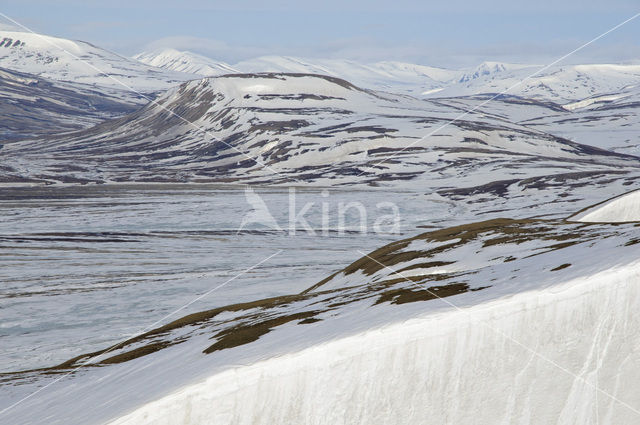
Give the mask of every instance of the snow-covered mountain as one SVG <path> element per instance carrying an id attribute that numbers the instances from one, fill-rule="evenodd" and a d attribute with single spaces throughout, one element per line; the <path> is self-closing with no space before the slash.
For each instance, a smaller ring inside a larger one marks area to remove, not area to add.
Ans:
<path id="1" fill-rule="evenodd" d="M 4 102 L 0 106 L 4 119 L 1 124 L 0 143 L 37 135 L 58 133 L 85 128 L 105 120 L 119 117 L 147 103 L 149 99 L 171 87 L 197 77 L 192 74 L 171 71 L 146 65 L 138 61 L 118 55 L 82 41 L 75 41 L 26 32 L 0 30 L 0 96 Z"/>
<path id="2" fill-rule="evenodd" d="M 354 61 L 333 59 L 308 59 L 280 56 L 265 56 L 230 65 L 193 53 L 167 49 L 138 54 L 132 60 L 81 41 L 74 41 L 32 33 L 1 30 L 0 35 L 0 67 L 15 71 L 37 75 L 54 80 L 88 84 L 130 101 L 147 102 L 126 87 L 145 94 L 157 92 L 198 76 L 211 76 L 232 73 L 249 73 L 272 72 L 320 74 L 344 79 L 365 88 L 437 98 L 507 92 L 508 94 L 543 101 L 551 101 L 565 106 L 569 109 L 581 108 L 597 99 L 605 100 L 619 92 L 640 84 L 640 65 L 593 64 L 589 65 L 557 65 L 536 74 L 543 66 L 486 62 L 473 69 L 453 70 L 399 62 L 383 62 L 363 64 Z"/>
<path id="3" fill-rule="evenodd" d="M 351 82 L 361 87 L 387 91 L 417 95 L 423 91 L 437 89 L 456 79 L 460 75 L 458 71 L 399 62 L 384 62 L 364 64 L 348 60 L 312 59 L 305 59 L 277 56 L 267 56 L 244 61 L 233 66 L 238 69 L 248 73 L 264 72 L 307 73 L 334 76 Z"/>
<path id="4" fill-rule="evenodd" d="M 192 75 L 149 66 L 137 61 L 103 49 L 86 42 L 70 40 L 27 32 L 17 32 L 0 30 L 0 67 L 14 71 L 32 74 L 53 80 L 86 84 L 118 96 L 127 101 L 136 101 L 140 104 L 148 102 L 135 92 L 146 94 L 158 92 L 195 77 Z"/>
<path id="5" fill-rule="evenodd" d="M 438 100 L 429 101 L 361 89 L 343 80 L 323 76 L 302 74 L 241 74 L 191 81 L 171 90 L 151 104 L 129 115 L 76 133 L 7 145 L 0 152 L 3 163 L 2 180 L 7 183 L 191 182 L 369 187 L 427 191 L 446 203 L 472 205 L 477 214 L 494 217 L 496 213 L 531 214 L 553 213 L 550 209 L 582 204 L 589 200 L 602 199 L 635 183 L 640 173 L 638 158 L 583 145 L 513 122 L 499 115 L 479 110 L 461 117 L 464 108 Z M 539 112 L 571 112 L 557 106 L 516 98 L 501 101 L 503 108 L 533 108 Z"/>
<path id="6" fill-rule="evenodd" d="M 156 51 L 138 54 L 132 57 L 139 61 L 152 66 L 171 70 L 181 72 L 203 76 L 214 76 L 232 73 L 239 73 L 240 71 L 223 62 L 219 62 L 202 55 L 187 51 L 179 51 L 175 49 L 162 49 Z"/>
<path id="7" fill-rule="evenodd" d="M 577 142 L 625 154 L 640 155 L 640 144 L 636 136 L 640 130 L 640 104 L 637 100 L 640 95 L 640 85 L 626 86 L 620 90 L 605 92 L 561 106 L 553 102 L 512 95 L 501 95 L 497 97 L 492 94 L 477 95 L 432 99 L 434 102 L 456 108 L 462 113 L 472 110 L 500 118 Z"/>
<path id="8" fill-rule="evenodd" d="M 560 113 L 543 115 L 521 122 L 529 127 L 543 130 L 567 138 L 622 153 L 640 155 L 640 145 L 637 135 L 640 130 L 640 104 L 638 100 L 638 87 L 627 90 L 588 98 L 579 105 L 569 113 Z"/>

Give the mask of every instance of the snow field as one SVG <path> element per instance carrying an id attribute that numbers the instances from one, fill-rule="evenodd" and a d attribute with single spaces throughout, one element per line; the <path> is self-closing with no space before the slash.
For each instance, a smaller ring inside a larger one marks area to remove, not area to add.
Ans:
<path id="1" fill-rule="evenodd" d="M 635 424 L 640 420 L 640 388 L 636 384 L 640 378 L 640 316 L 634 313 L 640 308 L 640 261 L 628 266 L 571 281 L 546 290 L 526 292 L 481 305 L 422 317 L 309 348 L 300 352 L 219 373 L 197 384 L 186 387 L 117 419 L 111 425 L 150 423 L 159 424 L 253 424 L 286 423 L 324 424 L 382 423 L 461 424 L 596 424 L 600 423 Z"/>

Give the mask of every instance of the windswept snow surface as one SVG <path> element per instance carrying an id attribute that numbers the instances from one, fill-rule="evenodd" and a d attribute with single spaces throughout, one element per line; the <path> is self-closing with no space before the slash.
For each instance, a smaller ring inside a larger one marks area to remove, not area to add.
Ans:
<path id="1" fill-rule="evenodd" d="M 632 192 L 619 196 L 600 204 L 591 207 L 572 217 L 572 219 L 584 222 L 623 222 L 640 221 L 640 189 Z"/>

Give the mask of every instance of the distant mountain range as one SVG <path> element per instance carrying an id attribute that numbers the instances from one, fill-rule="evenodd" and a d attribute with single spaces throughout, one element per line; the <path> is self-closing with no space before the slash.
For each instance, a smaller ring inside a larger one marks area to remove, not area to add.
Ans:
<path id="1" fill-rule="evenodd" d="M 550 101 L 574 109 L 583 107 L 593 98 L 602 98 L 637 85 L 640 80 L 640 65 L 593 64 L 589 65 L 556 65 L 537 74 L 543 67 L 539 65 L 485 62 L 474 68 L 455 70 L 398 62 L 359 63 L 354 61 L 337 59 L 310 59 L 280 56 L 265 56 L 232 64 L 228 64 L 193 52 L 164 49 L 143 53 L 127 58 L 85 42 L 69 40 L 32 33 L 0 30 L 0 68 L 65 82 L 87 84 L 127 101 L 142 104 L 147 102 L 140 97 L 158 93 L 187 80 L 233 73 L 257 73 L 261 72 L 302 73 L 325 75 L 344 79 L 360 87 L 430 98 L 454 97 L 503 92 L 540 101 Z"/>
<path id="2" fill-rule="evenodd" d="M 0 93 L 7 101 L 2 108 L 14 119 L 5 121 L 2 142 L 2 180 L 5 184 L 135 182 L 237 182 L 271 184 L 306 183 L 320 185 L 425 186 L 449 197 L 473 196 L 482 193 L 500 197 L 529 188 L 572 191 L 613 179 L 627 185 L 638 170 L 638 146 L 633 133 L 639 129 L 635 86 L 640 80 L 640 67 L 632 65 L 597 65 L 557 66 L 527 80 L 540 67 L 489 62 L 469 70 L 451 70 L 394 62 L 366 64 L 340 60 L 305 60 L 288 57 L 263 57 L 230 65 L 191 53 L 168 50 L 126 58 L 86 43 L 24 33 L 0 32 L 0 67 L 11 69 L 0 75 Z M 48 118 L 36 126 L 34 114 Z M 16 125 L 24 113 L 24 129 Z M 509 94 L 494 95 L 512 86 Z M 118 81 L 135 89 L 127 92 Z"/>
<path id="3" fill-rule="evenodd" d="M 244 61 L 231 65 L 190 52 L 171 49 L 163 49 L 153 52 L 137 54 L 134 58 L 146 64 L 176 71 L 189 72 L 205 76 L 216 76 L 231 73 L 255 73 L 260 72 L 283 73 L 301 73 L 325 75 L 341 78 L 363 87 L 418 95 L 422 92 L 440 88 L 459 79 L 463 74 L 459 71 L 398 62 L 380 62 L 372 64 L 362 64 L 354 61 L 327 59 L 305 59 L 282 56 L 266 56 Z"/>
<path id="4" fill-rule="evenodd" d="M 280 72 L 287 73 L 308 73 L 332 76 L 344 79 L 361 87 L 434 98 L 505 92 L 509 94 L 545 101 L 551 101 L 573 109 L 581 107 L 581 101 L 626 89 L 640 82 L 640 65 L 621 65 L 603 64 L 581 65 L 556 65 L 546 69 L 541 65 L 513 64 L 494 62 L 485 62 L 473 69 L 453 70 L 399 62 L 382 62 L 363 64 L 348 60 L 308 59 L 278 56 L 265 56 L 231 65 L 189 52 L 167 49 L 154 52 L 140 54 L 133 57 L 147 64 L 174 71 L 189 72 L 205 76 L 215 76 L 230 73 Z"/>

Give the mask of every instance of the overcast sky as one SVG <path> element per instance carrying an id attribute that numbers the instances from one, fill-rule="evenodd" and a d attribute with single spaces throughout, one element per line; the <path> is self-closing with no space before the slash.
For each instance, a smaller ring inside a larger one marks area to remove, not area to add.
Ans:
<path id="1" fill-rule="evenodd" d="M 90 42 L 125 55 L 162 47 L 171 47 L 198 52 L 214 58 L 232 63 L 255 56 L 275 54 L 307 57 L 344 58 L 362 61 L 395 60 L 450 67 L 472 66 L 484 60 L 545 63 L 563 55 L 640 11 L 640 0 L 538 0 L 522 2 L 502 0 L 474 1 L 451 0 L 437 1 L 378 1 L 318 0 L 309 2 L 282 0 L 257 1 L 151 0 L 136 1 L 110 0 L 97 2 L 76 0 L 14 1 L 1 0 L 0 11 L 36 32 Z M 619 62 L 640 60 L 640 17 L 571 58 L 568 62 Z"/>

